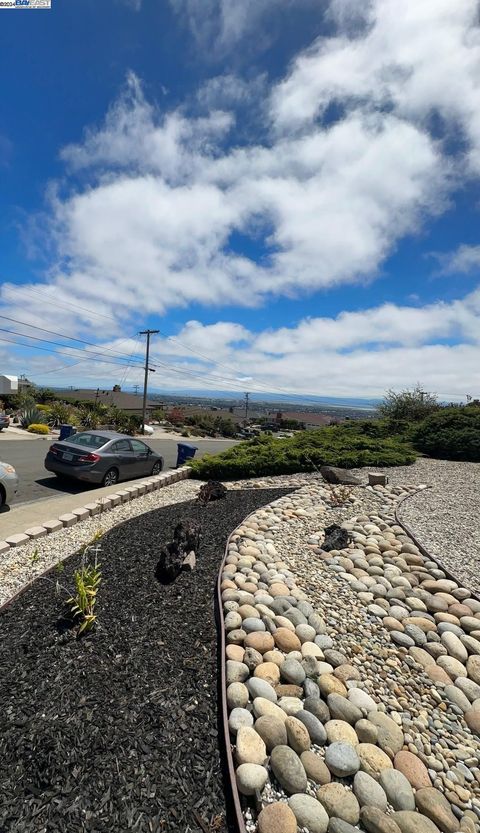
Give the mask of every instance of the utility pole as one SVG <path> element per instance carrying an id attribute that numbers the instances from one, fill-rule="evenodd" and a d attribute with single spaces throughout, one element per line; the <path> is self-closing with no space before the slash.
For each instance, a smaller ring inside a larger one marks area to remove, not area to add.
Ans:
<path id="1" fill-rule="evenodd" d="M 250 396 L 249 392 L 245 393 L 245 423 L 247 426 L 248 420 L 249 400 L 249 394 Z"/>
<path id="2" fill-rule="evenodd" d="M 138 395 L 138 391 L 140 386 L 139 384 L 136 384 L 133 386 L 134 388 L 135 395 Z"/>
<path id="3" fill-rule="evenodd" d="M 150 336 L 154 334 L 158 334 L 160 330 L 152 330 L 148 329 L 145 331 L 141 331 L 139 335 L 147 335 L 146 349 L 145 370 L 144 383 L 142 417 L 142 434 L 145 434 L 146 406 L 147 402 L 148 374 L 150 369 L 149 364 Z"/>

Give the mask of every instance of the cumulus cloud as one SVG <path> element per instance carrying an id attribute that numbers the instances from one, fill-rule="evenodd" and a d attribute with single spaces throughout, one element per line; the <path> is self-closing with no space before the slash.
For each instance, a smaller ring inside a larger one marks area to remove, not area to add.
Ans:
<path id="1" fill-rule="evenodd" d="M 448 253 L 434 253 L 434 257 L 439 261 L 440 267 L 440 274 L 444 275 L 465 274 L 470 274 L 476 272 L 480 269 L 480 245 L 470 245 L 462 244 L 455 251 Z"/>

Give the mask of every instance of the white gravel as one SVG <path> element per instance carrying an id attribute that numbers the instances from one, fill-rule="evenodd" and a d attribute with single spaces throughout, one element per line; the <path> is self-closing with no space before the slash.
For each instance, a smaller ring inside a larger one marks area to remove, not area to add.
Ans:
<path id="1" fill-rule="evenodd" d="M 190 500 L 197 496 L 200 485 L 199 481 L 183 480 L 147 494 L 119 506 L 103 514 L 96 515 L 69 528 L 65 528 L 19 548 L 12 548 L 6 553 L 0 556 L 0 606 L 6 602 L 26 584 L 59 562 L 67 558 L 78 550 L 80 546 L 90 543 L 96 534 L 103 534 L 113 527 L 141 514 L 172 504 Z"/>
<path id="2" fill-rule="evenodd" d="M 480 463 L 446 461 L 420 458 L 414 465 L 391 468 L 368 469 L 387 474 L 391 484 L 415 484 L 426 483 L 430 488 L 416 494 L 401 505 L 398 518 L 408 525 L 415 536 L 428 552 L 461 581 L 476 591 L 480 591 Z M 356 474 L 365 476 L 365 469 L 357 469 Z"/>

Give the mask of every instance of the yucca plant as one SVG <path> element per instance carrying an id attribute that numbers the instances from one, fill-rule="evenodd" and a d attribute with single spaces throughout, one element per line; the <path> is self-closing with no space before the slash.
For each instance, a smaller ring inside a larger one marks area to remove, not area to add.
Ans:
<path id="1" fill-rule="evenodd" d="M 68 599 L 67 603 L 74 618 L 79 620 L 78 635 L 90 630 L 94 625 L 96 621 L 95 607 L 97 599 L 97 595 L 101 580 L 101 574 L 100 565 L 95 557 L 95 564 L 88 564 L 83 561 L 80 568 L 76 570 L 74 574 L 75 588 L 75 594 Z"/>

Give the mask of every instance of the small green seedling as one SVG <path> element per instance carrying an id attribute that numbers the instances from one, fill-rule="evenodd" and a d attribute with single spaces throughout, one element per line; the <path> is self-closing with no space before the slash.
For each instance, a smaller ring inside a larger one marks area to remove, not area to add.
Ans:
<path id="1" fill-rule="evenodd" d="M 91 629 L 94 625 L 97 618 L 94 611 L 97 599 L 97 594 L 101 581 L 101 574 L 100 565 L 95 554 L 95 560 L 94 564 L 87 564 L 82 555 L 82 563 L 80 568 L 76 570 L 74 576 L 76 593 L 68 599 L 67 602 L 74 617 L 79 619 L 79 624 L 78 635 Z"/>
<path id="2" fill-rule="evenodd" d="M 38 548 L 35 548 L 30 557 L 30 560 L 32 565 L 36 564 L 39 560 L 40 558 Z"/>

